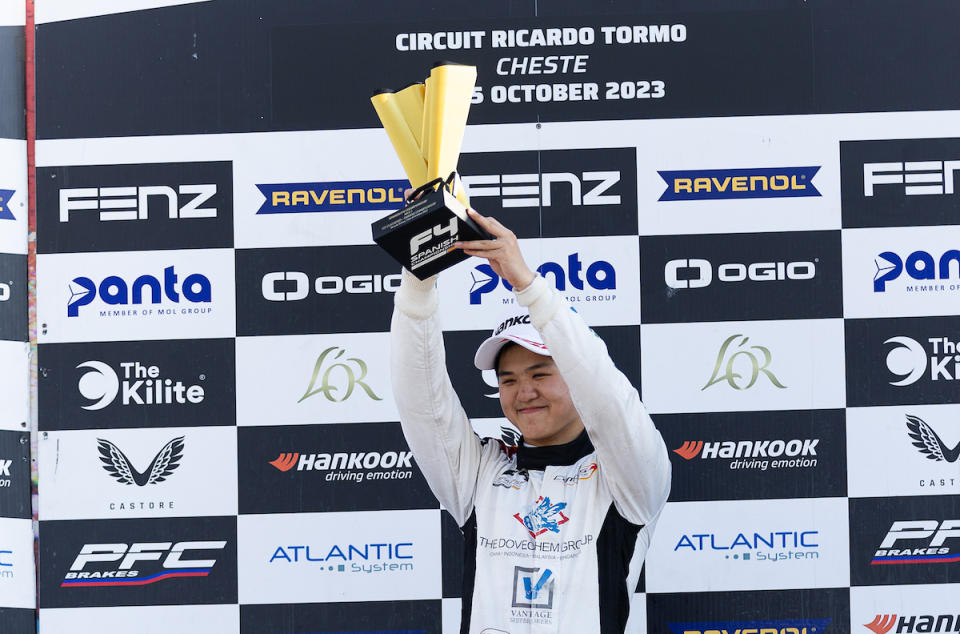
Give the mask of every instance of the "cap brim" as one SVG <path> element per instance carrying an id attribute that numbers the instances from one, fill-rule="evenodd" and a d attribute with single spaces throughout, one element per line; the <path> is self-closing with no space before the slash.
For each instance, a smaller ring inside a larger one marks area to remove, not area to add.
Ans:
<path id="1" fill-rule="evenodd" d="M 501 348 L 509 342 L 515 343 L 537 354 L 545 356 L 551 356 L 545 344 L 511 334 L 503 335 L 491 336 L 482 343 L 477 350 L 474 361 L 476 367 L 481 370 L 489 370 L 494 368 L 496 358 Z"/>

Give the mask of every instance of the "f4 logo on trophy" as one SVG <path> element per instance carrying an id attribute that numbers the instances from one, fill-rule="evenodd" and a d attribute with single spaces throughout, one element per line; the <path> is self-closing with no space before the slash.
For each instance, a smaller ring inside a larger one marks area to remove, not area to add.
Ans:
<path id="1" fill-rule="evenodd" d="M 756 345 L 741 349 L 749 342 L 749 338 L 738 333 L 727 338 L 723 343 L 718 353 L 713 373 L 707 383 L 700 389 L 702 391 L 725 380 L 733 389 L 740 390 L 749 389 L 756 384 L 761 375 L 765 376 L 768 381 L 778 389 L 787 389 L 769 368 L 773 358 L 768 348 Z M 737 370 L 748 370 L 747 375 L 749 379 L 744 382 L 744 375 Z M 738 363 L 738 358 L 744 361 Z"/>

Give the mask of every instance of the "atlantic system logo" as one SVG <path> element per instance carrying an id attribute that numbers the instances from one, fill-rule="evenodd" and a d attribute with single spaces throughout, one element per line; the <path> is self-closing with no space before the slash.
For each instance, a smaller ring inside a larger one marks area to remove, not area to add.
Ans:
<path id="1" fill-rule="evenodd" d="M 831 618 L 823 619 L 775 619 L 731 621 L 673 622 L 667 624 L 673 634 L 823 634 L 831 623 Z"/>
<path id="2" fill-rule="evenodd" d="M 97 439 L 99 453 L 104 470 L 122 484 L 142 487 L 165 481 L 178 467 L 183 454 L 184 444 L 184 437 L 180 436 L 167 442 L 154 457 L 143 472 L 136 470 L 127 456 L 113 443 L 104 439 Z"/>
<path id="3" fill-rule="evenodd" d="M 13 579 L 14 575 L 12 559 L 14 554 L 12 550 L 0 550 L 0 580 L 9 579 Z"/>
<path id="4" fill-rule="evenodd" d="M 909 254 L 905 260 L 898 254 L 891 251 L 881 252 L 874 261 L 876 271 L 873 281 L 873 289 L 875 293 L 886 292 L 888 283 L 898 280 L 904 271 L 914 280 L 923 282 L 919 284 L 909 282 L 902 287 L 907 293 L 923 293 L 953 291 L 960 289 L 960 284 L 954 282 L 949 284 L 929 282 L 935 280 L 960 279 L 960 250 L 950 249 L 937 257 L 925 251 L 915 251 Z M 951 267 L 952 262 L 956 265 Z"/>
<path id="5" fill-rule="evenodd" d="M 906 196 L 954 195 L 956 174 L 960 171 L 960 160 L 929 160 L 927 161 L 893 162 L 871 162 L 863 164 L 863 196 L 874 197 L 876 185 L 901 185 L 894 189 Z"/>
<path id="6" fill-rule="evenodd" d="M 389 451 L 318 453 L 283 452 L 275 459 L 268 463 L 281 472 L 291 471 L 295 467 L 297 472 L 310 471 L 325 472 L 324 478 L 326 482 L 341 481 L 359 482 L 369 481 L 410 479 L 413 475 L 412 451 Z"/>
<path id="7" fill-rule="evenodd" d="M 616 270 L 610 262 L 603 260 L 598 260 L 588 264 L 585 270 L 579 253 L 575 252 L 567 257 L 566 267 L 558 262 L 545 262 L 536 269 L 545 279 L 553 278 L 554 285 L 560 291 L 575 290 L 583 291 L 586 287 L 598 291 L 616 291 Z M 494 291 L 501 284 L 508 292 L 514 287 L 495 273 L 489 264 L 479 264 L 471 272 L 473 283 L 469 292 L 470 305 L 480 305 L 484 295 Z M 609 301 L 617 298 L 615 294 L 601 294 L 584 296 L 584 301 L 593 302 Z M 512 297 L 504 303 L 513 302 Z"/>
<path id="8" fill-rule="evenodd" d="M 695 441 L 684 441 L 682 445 L 672 451 L 687 461 L 695 459 L 699 456 L 698 460 L 726 460 L 730 470 L 757 470 L 762 471 L 782 469 L 811 468 L 817 466 L 818 462 L 816 449 L 820 438 L 806 439 L 777 440 L 752 440 L 705 442 L 701 440 Z"/>
<path id="9" fill-rule="evenodd" d="M 946 337 L 927 338 L 928 348 L 912 338 L 904 336 L 895 336 L 886 340 L 884 344 L 893 346 L 887 354 L 886 363 L 889 372 L 901 378 L 888 382 L 894 386 L 906 386 L 914 384 L 927 374 L 929 367 L 929 381 L 951 381 L 960 379 L 960 355 L 956 342 Z"/>
<path id="10" fill-rule="evenodd" d="M 164 185 L 107 187 L 64 188 L 59 190 L 59 222 L 66 223 L 79 212 L 97 211 L 99 221 L 125 221 L 148 220 L 151 199 L 160 200 L 164 215 L 171 220 L 205 218 L 217 218 L 217 207 L 201 207 L 217 194 L 217 183 L 168 186 Z"/>
<path id="11" fill-rule="evenodd" d="M 344 212 L 399 209 L 404 203 L 403 193 L 408 184 L 406 180 L 376 180 L 366 181 L 306 182 L 299 183 L 256 184 L 265 199 L 256 214 L 317 213 L 328 212 Z"/>
<path id="12" fill-rule="evenodd" d="M 682 534 L 672 551 L 700 553 L 721 554 L 728 560 L 778 562 L 797 560 L 813 560 L 821 558 L 818 544 L 819 530 L 783 530 L 781 531 L 747 532 L 739 532 L 735 535 L 728 534 L 704 533 Z"/>
<path id="13" fill-rule="evenodd" d="M 540 496 L 535 502 L 512 516 L 525 527 L 531 538 L 535 539 L 548 531 L 556 534 L 560 532 L 560 526 L 568 522 L 569 518 L 562 512 L 568 504 L 564 502 L 552 503 L 549 497 Z"/>
<path id="14" fill-rule="evenodd" d="M 77 386 L 80 393 L 85 399 L 94 402 L 81 406 L 85 410 L 95 411 L 103 409 L 114 403 L 119 395 L 120 399 L 119 404 L 123 406 L 156 406 L 176 404 L 198 404 L 204 401 L 204 389 L 200 384 L 187 385 L 182 380 L 163 377 L 159 367 L 154 365 L 145 365 L 138 361 L 126 361 L 119 363 L 120 374 L 107 364 L 96 360 L 91 360 L 79 364 L 76 368 L 86 371 L 79 377 Z M 205 375 L 200 374 L 198 378 L 201 382 L 206 379 Z"/>
<path id="15" fill-rule="evenodd" d="M 400 288 L 401 274 L 377 275 L 352 275 L 343 277 L 334 275 L 316 277 L 312 284 L 309 276 L 305 273 L 297 271 L 287 271 L 285 272 L 270 272 L 263 275 L 261 283 L 261 291 L 264 299 L 274 302 L 296 301 L 306 299 L 312 290 L 319 295 L 334 295 L 343 293 L 354 294 L 370 294 L 386 292 L 395 292 Z"/>
<path id="16" fill-rule="evenodd" d="M 727 338 L 720 347 L 713 372 L 710 378 L 700 391 L 705 390 L 725 380 L 729 386 L 736 390 L 748 389 L 754 386 L 762 374 L 774 386 L 779 389 L 787 389 L 769 367 L 772 361 L 772 356 L 769 349 L 763 346 L 755 345 L 743 348 L 749 342 L 749 338 L 738 333 Z"/>
<path id="17" fill-rule="evenodd" d="M 146 302 L 156 305 L 167 303 L 180 304 L 181 296 L 189 303 L 210 303 L 212 299 L 211 281 L 204 275 L 197 273 L 190 274 L 183 281 L 182 286 L 177 283 L 179 279 L 174 266 L 163 268 L 162 282 L 158 277 L 149 274 L 139 275 L 130 285 L 124 278 L 114 275 L 108 276 L 98 283 L 87 277 L 75 277 L 69 285 L 69 298 L 67 302 L 67 317 L 77 317 L 82 307 L 89 305 L 99 297 L 102 302 L 110 306 L 141 306 Z M 121 317 L 143 315 L 203 314 L 212 312 L 210 307 L 188 307 L 178 308 L 169 307 L 99 310 L 99 317 Z"/>
<path id="18" fill-rule="evenodd" d="M 931 519 L 922 520 L 894 521 L 875 553 L 870 565 L 892 565 L 953 563 L 960 562 L 960 543 L 954 540 L 960 540 L 960 520 L 950 519 L 942 521 Z M 953 540 L 947 545 L 948 540 Z"/>
<path id="19" fill-rule="evenodd" d="M 328 546 L 304 545 L 277 545 L 267 563 L 278 565 L 308 565 L 318 572 L 326 571 L 335 573 L 362 574 L 401 572 L 409 572 L 414 570 L 414 544 L 410 542 L 392 542 L 388 541 L 380 543 L 334 544 Z"/>
<path id="20" fill-rule="evenodd" d="M 816 261 L 789 262 L 725 263 L 716 267 L 716 280 L 728 283 L 750 281 L 761 282 L 765 281 L 806 280 L 813 279 L 816 275 Z M 708 259 L 672 259 L 665 264 L 664 276 L 667 286 L 676 289 L 701 288 L 709 286 L 714 280 L 714 267 Z"/>
<path id="21" fill-rule="evenodd" d="M 16 220 L 9 207 L 9 203 L 16 190 L 0 189 L 0 220 Z"/>
<path id="22" fill-rule="evenodd" d="M 329 402 L 344 402 L 354 394 L 355 389 L 359 387 L 361 392 L 374 401 L 382 400 L 365 381 L 368 371 L 367 364 L 359 358 L 349 357 L 339 362 L 334 362 L 344 356 L 345 350 L 335 346 L 326 349 L 319 355 L 315 363 L 311 378 L 306 390 L 297 403 L 321 393 Z M 334 352 L 339 350 L 335 355 L 331 356 Z M 327 364 L 328 358 L 331 363 Z"/>
<path id="23" fill-rule="evenodd" d="M 871 622 L 863 625 L 875 634 L 887 634 L 893 630 L 897 634 L 914 634 L 914 632 L 926 634 L 944 634 L 957 632 L 960 627 L 960 614 L 949 613 L 949 614 L 897 616 L 897 614 L 877 614 Z M 892 629 L 896 626 L 896 630 Z"/>
<path id="24" fill-rule="evenodd" d="M 821 167 L 817 166 L 799 167 L 685 170 L 657 171 L 667 186 L 658 201 L 709 200 L 796 197 L 820 197 L 820 193 L 811 181 Z"/>
<path id="25" fill-rule="evenodd" d="M 212 559 L 191 558 L 191 550 L 208 552 L 222 550 L 226 545 L 227 541 L 183 541 L 175 543 L 171 542 L 84 544 L 61 583 L 61 587 L 93 587 L 142 586 L 180 577 L 207 577 L 218 560 Z M 100 568 L 91 571 L 87 567 Z"/>

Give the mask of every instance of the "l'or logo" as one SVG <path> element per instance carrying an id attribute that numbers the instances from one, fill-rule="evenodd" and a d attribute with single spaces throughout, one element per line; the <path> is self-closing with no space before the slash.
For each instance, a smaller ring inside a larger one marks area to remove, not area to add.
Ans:
<path id="1" fill-rule="evenodd" d="M 738 338 L 743 337 L 737 347 L 743 347 L 750 339 L 738 333 L 727 338 L 722 345 L 717 357 L 715 366 L 711 379 L 701 388 L 701 392 L 719 382 L 726 380 L 730 386 L 737 390 L 748 389 L 756 383 L 761 373 L 765 375 L 773 385 L 780 389 L 786 389 L 772 371 L 767 369 L 772 360 L 772 355 L 767 347 L 759 346 L 752 346 L 748 349 L 738 350 L 728 356 L 728 349 L 733 341 Z M 734 367 L 736 361 L 741 355 L 749 361 L 751 370 L 750 379 L 746 385 L 741 385 L 736 380 L 744 378 Z M 760 359 L 752 350 L 758 351 L 762 358 L 762 364 Z"/>
<path id="2" fill-rule="evenodd" d="M 330 347 L 323 351 L 316 360 L 311 379 L 307 389 L 303 396 L 299 399 L 298 403 L 318 393 L 322 393 L 330 402 L 341 402 L 347 400 L 353 393 L 354 389 L 358 386 L 372 399 L 377 401 L 381 400 L 364 380 L 368 371 L 366 363 L 358 358 L 346 358 L 347 362 L 333 363 L 323 370 L 327 357 L 339 347 Z M 346 382 L 345 390 L 341 398 L 336 398 L 335 394 L 341 387 L 331 383 L 331 378 L 336 370 L 342 371 Z M 332 359 L 340 359 L 345 351 L 341 349 Z M 355 365 L 359 373 L 355 373 L 351 363 Z"/>

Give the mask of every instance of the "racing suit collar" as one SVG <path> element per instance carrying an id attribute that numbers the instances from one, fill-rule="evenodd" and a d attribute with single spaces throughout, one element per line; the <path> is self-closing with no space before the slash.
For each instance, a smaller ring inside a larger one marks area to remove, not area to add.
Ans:
<path id="1" fill-rule="evenodd" d="M 521 440 L 517 450 L 517 467 L 523 469 L 543 470 L 548 466 L 568 466 L 574 464 L 580 459 L 593 452 L 594 448 L 585 430 L 575 439 L 565 444 L 536 447 L 532 446 L 526 446 Z"/>

